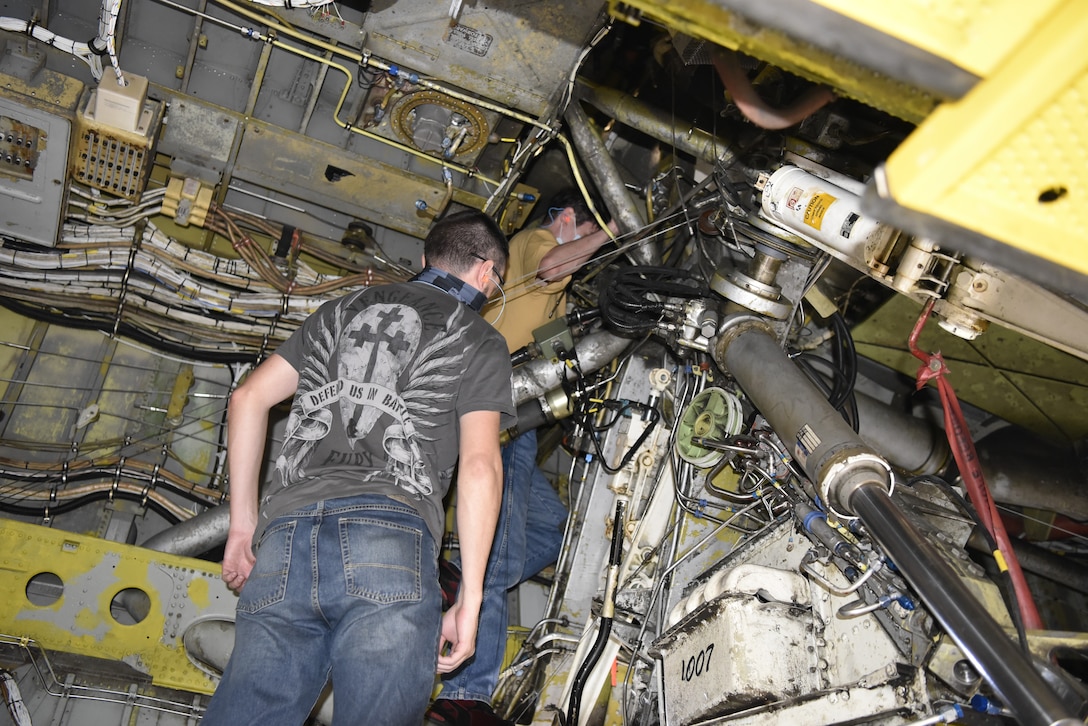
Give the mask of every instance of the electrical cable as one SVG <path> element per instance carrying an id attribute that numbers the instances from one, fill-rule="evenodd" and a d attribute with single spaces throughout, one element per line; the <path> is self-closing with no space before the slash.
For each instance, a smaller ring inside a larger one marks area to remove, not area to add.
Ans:
<path id="1" fill-rule="evenodd" d="M 678 298 L 688 299 L 706 297 L 709 293 L 705 282 L 690 272 L 673 268 L 640 266 L 625 268 L 609 268 L 603 274 L 600 283 L 599 303 L 602 319 L 606 325 L 621 335 L 640 335 L 655 330 L 669 308 L 668 298 Z"/>

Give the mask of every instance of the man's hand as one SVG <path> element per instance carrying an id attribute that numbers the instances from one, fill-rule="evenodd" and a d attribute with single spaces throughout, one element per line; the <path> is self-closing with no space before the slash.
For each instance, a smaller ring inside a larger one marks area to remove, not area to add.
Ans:
<path id="1" fill-rule="evenodd" d="M 247 535 L 243 532 L 236 533 L 230 532 L 224 551 L 224 559 L 222 565 L 222 579 L 232 591 L 240 592 L 255 564 L 255 558 L 252 548 L 252 532 Z"/>
<path id="2" fill-rule="evenodd" d="M 443 616 L 437 664 L 437 672 L 443 674 L 452 672 L 474 654 L 478 624 L 479 608 L 465 607 L 459 599 Z M 445 652 L 448 645 L 449 653 Z"/>

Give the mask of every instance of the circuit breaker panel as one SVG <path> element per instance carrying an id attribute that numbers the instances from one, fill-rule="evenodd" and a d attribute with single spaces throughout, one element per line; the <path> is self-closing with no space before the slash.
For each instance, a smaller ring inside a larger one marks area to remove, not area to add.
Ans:
<path id="1" fill-rule="evenodd" d="M 7 96 L 0 96 L 0 209 L 0 234 L 6 234 L 46 246 L 53 246 L 58 235 L 66 186 L 65 177 L 71 124 L 67 118 L 26 106 Z"/>

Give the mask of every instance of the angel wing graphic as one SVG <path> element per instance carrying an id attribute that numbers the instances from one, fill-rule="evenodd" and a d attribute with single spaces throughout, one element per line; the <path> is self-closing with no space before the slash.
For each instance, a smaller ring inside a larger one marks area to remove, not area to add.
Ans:
<path id="1" fill-rule="evenodd" d="M 447 321 L 445 329 L 420 351 L 417 365 L 411 369 L 407 383 L 401 394 L 406 410 L 401 424 L 388 427 L 382 442 L 388 457 L 385 471 L 394 475 L 399 486 L 415 496 L 427 496 L 433 491 L 433 482 L 426 471 L 419 441 L 432 441 L 434 437 L 427 433 L 437 425 L 436 415 L 447 409 L 456 389 L 456 383 L 462 375 L 468 325 L 465 321 L 463 306 L 459 305 Z"/>
<path id="2" fill-rule="evenodd" d="M 289 482 L 305 478 L 305 468 L 309 455 L 318 442 L 329 432 L 333 417 L 331 412 L 322 408 L 307 416 L 296 399 L 289 414 L 283 446 L 275 462 L 275 468 L 282 486 L 287 486 Z M 298 390 L 304 391 L 317 389 L 328 381 L 330 376 L 329 366 L 338 341 L 341 327 L 341 311 L 351 296 L 346 296 L 335 303 L 335 310 L 332 315 L 320 318 L 311 335 L 306 341 L 306 353 L 301 364 Z"/>

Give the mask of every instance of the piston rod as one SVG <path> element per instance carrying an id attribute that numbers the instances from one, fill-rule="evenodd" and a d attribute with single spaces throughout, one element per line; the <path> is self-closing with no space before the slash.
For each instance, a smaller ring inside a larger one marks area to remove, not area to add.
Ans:
<path id="1" fill-rule="evenodd" d="M 818 485 L 822 499 L 848 516 L 858 516 L 932 613 L 1022 723 L 1032 726 L 1063 726 L 1080 723 L 1035 669 L 1032 664 L 890 497 L 890 468 L 844 421 L 830 404 L 779 347 L 772 329 L 757 316 L 740 315 L 727 318 L 713 348 L 717 365 L 732 374 L 811 479 Z"/>

